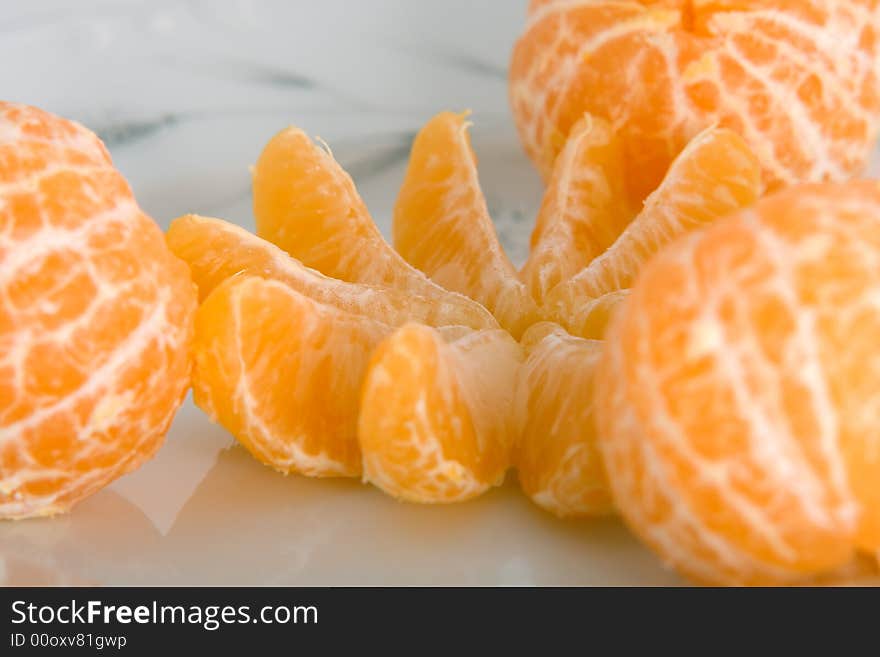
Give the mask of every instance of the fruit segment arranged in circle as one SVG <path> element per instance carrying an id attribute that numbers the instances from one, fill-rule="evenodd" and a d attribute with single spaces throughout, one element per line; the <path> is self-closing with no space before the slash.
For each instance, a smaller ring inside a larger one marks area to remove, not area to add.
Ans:
<path id="1" fill-rule="evenodd" d="M 537 306 L 498 241 L 478 178 L 476 157 L 471 146 L 466 115 L 444 112 L 431 119 L 419 132 L 413 144 L 406 175 L 395 205 L 393 226 L 394 246 L 407 261 L 442 286 L 469 296 L 484 305 L 513 336 L 518 338 L 526 328 L 537 320 Z"/>
<path id="2" fill-rule="evenodd" d="M 527 153 L 547 178 L 572 129 L 585 112 L 608 121 L 624 143 L 628 185 L 637 200 L 657 187 L 675 154 L 704 129 L 715 124 L 740 133 L 759 157 L 769 188 L 787 184 L 847 179 L 863 169 L 875 140 L 880 116 L 880 81 L 878 75 L 880 16 L 875 3 L 862 0 L 747 0 L 696 2 L 692 0 L 539 0 L 532 3 L 524 32 L 515 46 L 510 66 L 509 95 L 514 118 Z"/>
<path id="3" fill-rule="evenodd" d="M 311 299 L 337 308 L 346 312 L 371 317 L 391 326 L 398 326 L 409 321 L 417 321 L 433 326 L 461 325 L 477 329 L 497 327 L 497 323 L 488 311 L 479 304 L 461 295 L 449 295 L 438 300 L 423 297 L 391 288 L 350 283 L 330 278 L 315 270 L 308 268 L 273 244 L 256 236 L 237 225 L 218 219 L 188 215 L 173 220 L 165 236 L 171 251 L 188 263 L 202 299 L 227 278 L 244 273 L 282 282 Z"/>
<path id="4" fill-rule="evenodd" d="M 315 301 L 282 282 L 246 275 L 227 279 L 212 291 L 197 312 L 193 386 L 195 401 L 210 417 L 224 426 L 259 460 L 277 470 L 315 476 L 358 476 L 362 468 L 356 433 L 360 388 L 372 348 L 391 331 L 389 325 Z"/>
<path id="5" fill-rule="evenodd" d="M 699 135 L 677 158 L 660 188 L 637 210 L 623 179 L 621 143 L 606 121 L 587 116 L 557 166 L 533 235 L 533 256 L 518 274 L 498 242 L 480 187 L 464 115 L 445 112 L 433 117 L 418 134 L 394 216 L 395 243 L 406 261 L 383 240 L 349 178 L 330 155 L 293 127 L 280 133 L 265 147 L 254 174 L 254 205 L 260 231 L 275 245 L 223 221 L 190 215 L 174 220 L 167 237 L 171 249 L 189 263 L 204 300 L 197 324 L 195 400 L 261 460 L 277 469 L 319 476 L 360 476 L 399 499 L 427 503 L 463 501 L 501 482 L 508 467 L 516 465 L 524 492 L 542 507 L 561 516 L 588 516 L 610 512 L 610 494 L 601 467 L 593 424 L 594 371 L 603 332 L 645 260 L 670 240 L 754 201 L 760 190 L 760 166 L 743 141 L 728 130 L 712 128 Z M 568 329 L 538 321 L 550 316 Z M 505 330 L 479 302 L 487 304 Z M 511 335 L 525 334 L 522 346 Z"/>
<path id="6" fill-rule="evenodd" d="M 875 556 L 880 552 L 880 358 L 876 349 L 880 324 L 880 186 L 877 182 L 798 186 L 763 199 L 754 206 L 680 240 L 652 259 L 606 333 L 607 345 L 596 379 L 599 443 L 617 507 L 631 527 L 668 562 L 695 580 L 724 584 L 794 583 L 848 566 L 860 551 Z"/>
<path id="7" fill-rule="evenodd" d="M 439 331 L 421 325 L 409 324 L 400 328 L 380 344 L 371 358 L 362 393 L 358 431 L 364 466 L 364 479 L 401 500 L 425 503 L 443 503 L 467 500 L 502 482 L 510 463 L 510 454 L 518 431 L 514 409 L 514 392 L 518 369 L 522 360 L 522 348 L 504 330 L 469 331 L 447 342 Z"/>
<path id="8" fill-rule="evenodd" d="M 598 450 L 594 420 L 594 380 L 603 342 L 572 337 L 555 324 L 546 322 L 533 325 L 521 340 L 528 355 L 519 372 L 516 401 L 521 429 L 513 459 L 522 491 L 540 507 L 561 517 L 583 517 L 607 514 L 612 511 L 612 502 Z"/>
<path id="9" fill-rule="evenodd" d="M 759 162 L 742 139 L 729 130 L 712 128 L 697 136 L 674 161 L 660 187 L 647 198 L 641 211 L 609 247 L 572 278 L 560 283 L 546 295 L 543 311 L 545 316 L 559 323 L 574 335 L 589 338 L 602 338 L 591 329 L 596 325 L 594 316 L 595 306 L 589 301 L 629 288 L 646 260 L 676 237 L 712 222 L 736 210 L 749 206 L 759 198 L 761 186 Z M 615 303 L 613 296 L 607 303 Z"/>
<path id="10" fill-rule="evenodd" d="M 564 149 L 555 163 L 531 237 L 528 258 L 520 273 L 537 303 L 543 304 L 548 292 L 562 282 L 574 276 L 612 245 L 636 214 L 641 203 L 630 202 L 626 186 L 623 145 L 607 121 L 586 115 L 573 128 Z"/>
<path id="11" fill-rule="evenodd" d="M 643 261 L 674 238 L 754 202 L 760 191 L 760 166 L 742 139 L 728 130 L 712 128 L 699 135 L 674 162 L 663 183 L 638 213 L 628 204 L 627 193 L 620 180 L 619 143 L 604 122 L 587 117 L 565 159 L 560 159 L 535 229 L 532 255 L 521 276 L 537 282 L 539 295 L 547 285 L 546 267 L 560 281 L 545 294 L 545 305 L 539 309 L 521 284 L 512 283 L 514 272 L 498 241 L 479 189 L 474 155 L 467 137 L 467 124 L 461 114 L 441 113 L 424 126 L 413 147 L 413 155 L 395 212 L 395 243 L 407 258 L 439 282 L 454 282 L 462 292 L 492 304 L 506 329 L 527 327 L 543 317 L 557 320 L 571 335 L 556 326 L 522 371 L 517 411 L 524 429 L 518 466 L 524 491 L 538 504 L 559 515 L 594 515 L 608 512 L 611 507 L 592 428 L 592 380 L 599 340 L 618 305 L 625 299 Z M 544 352 L 555 347 L 571 356 L 564 362 Z M 566 267 L 552 266 L 554 252 L 566 256 Z M 526 334 L 532 342 L 547 328 L 540 324 Z M 405 492 L 386 482 L 385 489 L 404 497 Z M 531 379 L 541 380 L 540 389 L 531 390 Z M 577 362 L 590 364 L 582 371 L 574 369 Z"/>
<path id="12" fill-rule="evenodd" d="M 476 178 L 476 167 L 463 116 L 444 112 L 427 123 L 414 144 L 413 157 L 395 211 L 395 243 L 409 260 L 439 281 L 455 283 L 463 294 L 490 304 L 502 325 L 518 337 L 526 327 L 546 318 L 560 324 L 574 336 L 599 340 L 609 318 L 647 258 L 679 235 L 753 203 L 761 193 L 760 164 L 743 140 L 731 131 L 713 127 L 698 135 L 674 161 L 660 187 L 645 200 L 643 209 L 633 216 L 619 183 L 613 135 L 608 134 L 606 124 L 586 117 L 568 156 L 560 159 L 534 230 L 531 255 L 520 275 L 530 286 L 514 281 L 513 269 L 499 243 Z M 553 253 L 561 254 L 566 265 L 554 264 Z M 548 290 L 549 280 L 559 280 Z M 575 272 L 576 263 L 587 263 Z M 544 299 L 540 308 L 533 299 Z"/>
<path id="13" fill-rule="evenodd" d="M 318 146 L 298 128 L 289 127 L 272 138 L 260 155 L 253 174 L 253 206 L 258 235 L 277 245 L 304 264 L 330 277 L 345 281 L 394 288 L 442 303 L 459 303 L 461 296 L 436 284 L 406 262 L 383 238 L 349 176 L 333 158 L 331 153 Z"/>
<path id="14" fill-rule="evenodd" d="M 30 106 L 0 102 L 0 519 L 57 514 L 151 458 L 159 447 L 189 384 L 192 325 L 197 301 L 195 289 L 185 265 L 168 251 L 159 228 L 138 206 L 127 183 L 113 165 L 101 141 L 84 127 Z"/>
<path id="15" fill-rule="evenodd" d="M 278 470 L 316 476 L 357 476 L 362 470 L 357 424 L 361 409 L 359 397 L 366 360 L 378 342 L 403 324 L 420 327 L 450 344 L 451 353 L 466 353 L 473 363 L 486 361 L 487 371 L 459 366 L 453 394 L 472 407 L 473 417 L 461 415 L 458 406 L 430 409 L 443 430 L 427 437 L 454 445 L 457 438 L 449 433 L 465 421 L 476 427 L 470 455 L 477 461 L 462 461 L 460 475 L 481 483 L 456 493 L 407 490 L 405 483 L 392 491 L 386 479 L 376 478 L 376 483 L 399 497 L 430 502 L 467 498 L 501 481 L 509 465 L 510 442 L 516 437 L 511 418 L 515 369 L 510 358 L 490 358 L 495 351 L 520 354 L 520 347 L 479 302 L 440 286 L 409 265 L 383 240 L 349 178 L 327 152 L 315 146 L 302 132 L 292 127 L 276 136 L 265 148 L 254 173 L 254 203 L 260 231 L 279 246 L 221 220 L 189 215 L 174 220 L 166 236 L 171 249 L 189 263 L 204 301 L 198 315 L 196 337 L 195 400 L 209 415 L 231 431 L 258 459 Z M 376 465 L 389 456 L 371 432 L 365 442 L 370 445 L 369 462 Z M 370 413 L 385 407 L 371 400 Z"/>

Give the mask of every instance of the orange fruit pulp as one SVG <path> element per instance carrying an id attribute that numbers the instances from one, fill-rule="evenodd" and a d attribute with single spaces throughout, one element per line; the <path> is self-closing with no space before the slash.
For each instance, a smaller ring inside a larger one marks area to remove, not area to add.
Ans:
<path id="1" fill-rule="evenodd" d="M 649 261 L 605 336 L 608 343 L 596 379 L 599 443 L 616 505 L 635 532 L 678 570 L 700 581 L 725 584 L 798 583 L 847 566 L 859 553 L 880 554 L 880 446 L 876 411 L 880 389 L 880 363 L 874 351 L 880 323 L 880 187 L 875 181 L 793 187 L 676 242 Z"/>
<path id="2" fill-rule="evenodd" d="M 878 57 L 880 17 L 873 2 L 857 0 L 726 0 L 694 2 L 690 0 L 591 1 L 538 0 L 531 3 L 527 25 L 512 53 L 508 96 L 524 147 L 546 179 L 572 128 L 585 113 L 607 120 L 623 142 L 630 195 L 636 203 L 657 187 L 675 155 L 701 131 L 714 124 L 741 134 L 759 158 L 769 188 L 805 181 L 845 180 L 862 171 L 874 144 L 880 118 L 880 87 Z"/>
<path id="3" fill-rule="evenodd" d="M 58 514 L 148 460 L 158 449 L 189 384 L 192 325 L 197 295 L 185 265 L 169 252 L 155 223 L 139 208 L 126 181 L 114 167 L 101 141 L 83 126 L 28 106 L 0 101 L 0 389 L 0 519 Z"/>

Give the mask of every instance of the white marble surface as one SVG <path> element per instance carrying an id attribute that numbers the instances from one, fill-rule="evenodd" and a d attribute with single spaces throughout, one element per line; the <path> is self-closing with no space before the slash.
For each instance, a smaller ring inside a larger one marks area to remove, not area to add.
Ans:
<path id="1" fill-rule="evenodd" d="M 0 97 L 37 105 L 88 124 L 105 139 L 117 164 L 128 177 L 143 207 L 163 226 L 186 211 L 218 216 L 252 227 L 248 168 L 270 135 L 292 122 L 325 139 L 355 180 L 382 229 L 386 230 L 412 135 L 425 120 L 442 109 L 472 109 L 482 181 L 502 239 L 514 258 L 521 261 L 541 192 L 539 180 L 519 148 L 506 104 L 506 64 L 511 45 L 523 22 L 525 0 L 454 0 L 188 1 L 57 1 L 3 2 L 0 17 Z M 537 510 L 510 484 L 474 502 L 451 507 L 420 507 L 398 503 L 369 487 L 350 481 L 318 481 L 279 475 L 258 464 L 187 401 L 157 459 L 57 519 L 0 523 L 0 583 L 212 584 L 673 584 L 678 582 L 614 520 L 563 523 Z"/>

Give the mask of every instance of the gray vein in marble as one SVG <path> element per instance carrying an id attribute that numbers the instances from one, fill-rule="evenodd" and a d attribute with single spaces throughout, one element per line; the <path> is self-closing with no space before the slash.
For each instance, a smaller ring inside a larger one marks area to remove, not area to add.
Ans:
<path id="1" fill-rule="evenodd" d="M 219 79 L 269 86 L 281 90 L 308 92 L 316 94 L 322 94 L 327 98 L 348 108 L 363 111 L 377 111 L 383 109 L 380 105 L 355 96 L 317 80 L 303 73 L 254 61 L 213 58 L 204 60 L 175 59 L 163 58 L 165 65 L 175 69 L 185 68 L 194 73 Z"/>
<path id="2" fill-rule="evenodd" d="M 151 117 L 113 117 L 117 112 L 113 110 L 98 112 L 93 111 L 86 114 L 74 112 L 65 112 L 94 131 L 110 148 L 127 146 L 156 136 L 164 130 L 180 127 L 186 123 L 216 119 L 271 114 L 288 115 L 294 109 L 301 111 L 305 110 L 313 112 L 334 113 L 335 107 L 324 105 L 306 108 L 300 107 L 293 108 L 282 105 L 269 107 L 252 107 L 237 109 L 207 110 L 173 113 L 167 112 Z"/>
<path id="3" fill-rule="evenodd" d="M 494 79 L 506 83 L 508 78 L 507 68 L 463 52 L 455 52 L 434 48 L 418 48 L 402 47 L 400 50 L 409 56 L 416 56 L 448 67 L 475 75 Z"/>
<path id="4" fill-rule="evenodd" d="M 320 87 L 315 81 L 305 76 L 292 72 L 277 70 L 264 69 L 260 71 L 255 71 L 252 80 L 256 82 L 264 82 L 272 86 L 279 87 L 289 87 L 301 89 L 312 89 Z"/>
<path id="5" fill-rule="evenodd" d="M 401 137 L 401 143 L 378 149 L 366 157 L 350 162 L 341 163 L 343 167 L 356 182 L 366 182 L 391 169 L 400 164 L 406 163 L 410 152 L 412 142 L 415 137 L 414 133 Z"/>
<path id="6" fill-rule="evenodd" d="M 507 69 L 464 53 L 443 53 L 437 52 L 436 56 L 440 61 L 454 68 L 477 75 L 494 78 L 506 83 L 508 77 L 508 73 Z"/>
<path id="7" fill-rule="evenodd" d="M 162 61 L 165 65 L 176 70 L 183 68 L 200 75 L 249 83 L 266 84 L 270 86 L 301 90 L 314 90 L 323 87 L 317 81 L 302 73 L 251 61 L 214 58 L 202 60 L 163 57 Z"/>
<path id="8" fill-rule="evenodd" d="M 90 123 L 90 127 L 104 142 L 110 148 L 122 146 L 152 137 L 165 129 L 176 125 L 187 118 L 185 115 L 168 113 L 151 119 L 110 121 L 102 123 Z"/>

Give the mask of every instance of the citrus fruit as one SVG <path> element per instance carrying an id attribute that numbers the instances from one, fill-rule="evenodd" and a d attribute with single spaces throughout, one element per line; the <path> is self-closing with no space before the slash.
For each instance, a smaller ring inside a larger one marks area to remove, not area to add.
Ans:
<path id="1" fill-rule="evenodd" d="M 189 384 L 191 337 L 197 295 L 185 265 L 167 250 L 160 229 L 139 208 L 126 181 L 114 167 L 101 141 L 84 127 L 29 106 L 0 101 L 0 518 L 16 518 L 57 514 L 150 458 L 158 449 Z"/>
<path id="2" fill-rule="evenodd" d="M 540 0 L 532 3 L 525 32 L 514 47 L 510 68 L 510 103 L 524 146 L 543 174 L 547 176 L 572 127 L 586 111 L 608 121 L 623 140 L 627 159 L 627 184 L 636 201 L 657 187 L 673 156 L 700 131 L 715 123 L 741 133 L 759 157 L 769 187 L 798 182 L 846 179 L 861 171 L 872 149 L 880 115 L 880 83 L 878 79 L 878 32 L 880 16 L 875 3 L 862 0 L 675 0 L 601 1 Z"/>
<path id="3" fill-rule="evenodd" d="M 594 422 L 594 385 L 595 371 L 601 354 L 602 342 L 573 337 L 554 324 L 543 322 L 532 326 L 523 337 L 522 343 L 528 355 L 519 372 L 516 401 L 518 411 L 522 413 L 521 430 L 513 458 L 521 488 L 538 506 L 561 517 L 580 517 L 606 514 L 612 511 L 611 499 L 597 446 Z"/>
<path id="4" fill-rule="evenodd" d="M 361 460 L 356 433 L 359 392 L 371 350 L 392 329 L 378 321 L 317 302 L 283 282 L 245 275 L 229 278 L 213 290 L 199 308 L 196 317 L 195 356 L 193 387 L 195 403 L 234 435 L 258 460 L 284 473 L 295 472 L 316 477 L 360 475 Z"/>
<path id="5" fill-rule="evenodd" d="M 444 112 L 434 117 L 420 130 L 413 144 L 407 172 L 394 209 L 393 240 L 395 248 L 410 263 L 443 287 L 462 293 L 480 302 L 493 313 L 501 325 L 517 337 L 535 320 L 536 305 L 498 241 L 478 179 L 476 157 L 471 146 L 466 115 Z"/>
<path id="6" fill-rule="evenodd" d="M 538 304 L 544 303 L 547 293 L 560 283 L 571 278 L 612 245 L 637 213 L 636 205 L 630 202 L 625 185 L 624 155 L 621 141 L 607 121 L 586 114 L 572 129 L 565 146 L 556 161 L 547 186 L 531 238 L 531 246 L 528 258 L 520 273 Z"/>
<path id="7" fill-rule="evenodd" d="M 352 282 L 394 288 L 436 301 L 461 303 L 460 296 L 441 287 L 411 266 L 384 240 L 350 178 L 328 152 L 316 145 L 298 128 L 290 127 L 273 137 L 260 155 L 253 174 L 253 205 L 258 235 L 274 243 L 307 266 L 336 279 Z"/>
<path id="8" fill-rule="evenodd" d="M 631 286 L 642 264 L 654 253 L 677 236 L 709 223 L 734 211 L 752 204 L 760 195 L 760 166 L 745 142 L 732 131 L 721 128 L 710 128 L 697 136 L 674 161 L 660 187 L 647 198 L 644 207 L 609 248 L 573 277 L 560 283 L 547 294 L 543 310 L 544 316 L 558 322 L 572 334 L 588 338 L 602 338 L 595 328 L 604 328 L 595 319 L 596 305 L 589 301 Z M 603 303 L 604 307 L 613 306 L 620 298 L 612 297 Z"/>
<path id="9" fill-rule="evenodd" d="M 431 299 L 389 288 L 343 282 L 333 279 L 305 266 L 271 243 L 258 237 L 238 226 L 222 220 L 194 215 L 187 215 L 173 220 L 165 236 L 171 251 L 188 263 L 203 299 L 225 279 L 241 272 L 283 282 L 313 300 L 333 306 L 345 312 L 371 317 L 392 326 L 401 325 L 408 321 L 416 321 L 435 326 L 460 325 L 476 328 L 494 328 L 498 325 L 489 312 L 477 303 L 460 295 L 452 295 Z"/>
<path id="10" fill-rule="evenodd" d="M 363 457 L 363 478 L 391 495 L 406 501 L 426 503 L 443 503 L 467 500 L 502 482 L 510 463 L 511 450 L 517 431 L 513 402 L 516 376 L 522 357 L 521 348 L 504 329 L 469 331 L 450 336 L 450 342 L 437 330 L 419 324 L 407 324 L 382 341 L 372 355 L 362 390 L 358 434 Z"/>
<path id="11" fill-rule="evenodd" d="M 600 447 L 616 505 L 635 532 L 678 570 L 700 581 L 724 584 L 792 583 L 846 566 L 859 552 L 880 555 L 880 360 L 876 348 L 880 327 L 880 184 L 863 181 L 844 184 L 804 185 L 764 198 L 754 206 L 686 237 L 660 252 L 644 267 L 633 290 L 610 325 L 596 380 L 596 402 Z"/>

